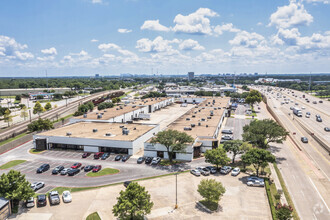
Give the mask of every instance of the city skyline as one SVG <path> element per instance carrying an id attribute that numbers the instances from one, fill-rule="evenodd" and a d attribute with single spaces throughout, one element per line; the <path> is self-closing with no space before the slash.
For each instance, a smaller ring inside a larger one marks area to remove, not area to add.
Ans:
<path id="1" fill-rule="evenodd" d="M 239 73 L 243 72 L 264 74 L 285 73 L 325 73 L 330 71 L 330 57 L 329 0 L 299 0 L 268 2 L 254 0 L 244 1 L 217 1 L 213 0 L 203 1 L 192 0 L 172 1 L 147 1 L 137 0 L 115 1 L 106 0 L 38 1 L 0 1 L 0 77 L 21 76 L 38 77 L 44 76 L 47 68 L 49 76 L 88 76 L 96 74 L 105 75 L 118 75 L 122 73 L 141 74 L 159 74 L 186 74 L 192 70 L 196 74 Z"/>

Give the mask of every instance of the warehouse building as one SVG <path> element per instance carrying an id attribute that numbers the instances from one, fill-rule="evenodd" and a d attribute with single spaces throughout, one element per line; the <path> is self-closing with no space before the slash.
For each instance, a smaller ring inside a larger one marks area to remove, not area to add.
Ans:
<path id="1" fill-rule="evenodd" d="M 180 131 L 186 133 L 194 138 L 194 142 L 188 144 L 184 152 L 175 152 L 174 159 L 178 160 L 191 161 L 194 157 L 198 157 L 202 153 L 209 149 L 217 148 L 219 144 L 219 131 L 222 124 L 228 108 L 229 104 L 230 98 L 219 98 L 207 97 L 194 108 L 168 126 L 167 129 L 171 129 Z M 149 139 L 144 145 L 144 155 L 147 156 L 156 157 L 157 156 L 163 158 L 168 159 L 167 149 L 163 145 L 159 144 L 154 144 L 150 143 L 151 139 Z"/>
<path id="2" fill-rule="evenodd" d="M 36 149 L 40 150 L 53 149 L 63 149 L 80 150 L 86 152 L 108 152 L 132 155 L 138 152 L 144 146 L 144 142 L 149 139 L 159 131 L 159 125 L 145 124 L 136 124 L 138 123 L 130 124 L 116 123 L 94 122 L 78 122 L 56 129 L 43 132 L 33 136 L 34 145 Z"/>

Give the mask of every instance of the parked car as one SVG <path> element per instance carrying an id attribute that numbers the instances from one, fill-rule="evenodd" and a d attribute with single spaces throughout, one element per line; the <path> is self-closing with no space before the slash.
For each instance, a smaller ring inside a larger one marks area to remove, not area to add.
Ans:
<path id="1" fill-rule="evenodd" d="M 317 117 L 316 120 L 318 122 L 322 122 L 322 118 L 321 117 Z"/>
<path id="2" fill-rule="evenodd" d="M 210 175 L 210 171 L 206 168 L 202 167 L 198 167 L 195 169 L 199 170 L 200 173 L 205 176 Z"/>
<path id="3" fill-rule="evenodd" d="M 293 107 L 290 107 L 290 110 L 293 110 Z"/>
<path id="4" fill-rule="evenodd" d="M 224 140 L 233 140 L 233 136 L 231 135 L 223 135 L 222 138 Z"/>
<path id="5" fill-rule="evenodd" d="M 31 184 L 31 188 L 35 191 L 36 191 L 44 187 L 45 183 L 44 185 L 44 182 L 33 182 L 35 183 Z"/>
<path id="6" fill-rule="evenodd" d="M 144 162 L 145 161 L 145 157 L 139 157 L 137 161 L 138 164 L 140 164 Z"/>
<path id="7" fill-rule="evenodd" d="M 38 207 L 45 206 L 47 205 L 47 201 L 46 196 L 45 194 L 40 194 L 42 195 L 38 195 L 37 198 L 37 205 Z"/>
<path id="8" fill-rule="evenodd" d="M 252 181 L 248 181 L 247 184 L 249 186 L 257 186 L 264 187 L 264 181 L 254 180 L 250 180 Z"/>
<path id="9" fill-rule="evenodd" d="M 92 172 L 97 172 L 101 170 L 102 166 L 101 165 L 97 165 L 93 168 Z"/>
<path id="10" fill-rule="evenodd" d="M 67 172 L 68 176 L 73 176 L 79 173 L 80 171 L 80 169 L 72 169 Z"/>
<path id="11" fill-rule="evenodd" d="M 129 187 L 128 186 L 131 182 L 132 181 L 125 181 L 124 184 L 125 188 Z"/>
<path id="12" fill-rule="evenodd" d="M 260 181 L 264 181 L 264 179 L 256 176 L 249 176 L 247 179 L 247 181 L 254 181 L 255 180 Z"/>
<path id="13" fill-rule="evenodd" d="M 87 172 L 88 172 L 94 169 L 95 166 L 93 165 L 88 165 L 84 167 L 84 171 Z"/>
<path id="14" fill-rule="evenodd" d="M 61 171 L 61 175 L 65 175 L 73 168 L 66 168 Z"/>
<path id="15" fill-rule="evenodd" d="M 229 129 L 224 129 L 226 130 L 222 130 L 222 134 L 233 134 L 233 131 Z"/>
<path id="16" fill-rule="evenodd" d="M 61 204 L 60 203 L 60 197 L 58 193 L 58 191 L 51 191 L 49 194 L 49 200 L 51 205 Z"/>
<path id="17" fill-rule="evenodd" d="M 199 170 L 195 169 L 194 169 L 190 171 L 191 173 L 192 174 L 196 176 L 200 176 L 201 174 Z"/>
<path id="18" fill-rule="evenodd" d="M 156 157 L 152 159 L 151 165 L 158 165 L 156 164 L 160 163 L 161 159 L 160 157 Z"/>
<path id="19" fill-rule="evenodd" d="M 34 197 L 30 197 L 27 201 L 26 199 L 25 206 L 27 208 L 31 208 L 35 206 L 34 199 Z"/>
<path id="20" fill-rule="evenodd" d="M 308 138 L 306 137 L 301 137 L 301 141 L 304 143 L 308 143 Z"/>
<path id="21" fill-rule="evenodd" d="M 223 174 L 227 174 L 231 171 L 231 167 L 229 166 L 224 166 L 220 169 L 220 173 Z"/>
<path id="22" fill-rule="evenodd" d="M 72 202 L 72 197 L 70 191 L 64 191 L 62 194 L 62 196 L 63 202 L 67 203 Z"/>
<path id="23" fill-rule="evenodd" d="M 47 171 L 50 167 L 50 165 L 48 164 L 44 164 L 42 165 L 38 168 L 36 172 L 38 173 L 42 173 Z"/>
<path id="24" fill-rule="evenodd" d="M 118 155 L 115 157 L 115 161 L 117 161 L 121 160 L 122 156 L 123 155 Z"/>
<path id="25" fill-rule="evenodd" d="M 74 163 L 71 167 L 72 169 L 76 169 L 80 167 L 82 164 L 80 163 Z"/>
<path id="26" fill-rule="evenodd" d="M 240 168 L 237 167 L 233 169 L 231 173 L 232 176 L 236 176 L 239 175 L 240 171 Z"/>
<path id="27" fill-rule="evenodd" d="M 107 159 L 110 155 L 110 153 L 104 153 L 101 158 L 101 160 L 103 160 Z"/>
<path id="28" fill-rule="evenodd" d="M 82 158 L 86 158 L 92 154 L 88 152 L 86 152 L 82 154 Z"/>
<path id="29" fill-rule="evenodd" d="M 323 103 L 323 101 L 321 100 L 319 100 L 319 103 Z"/>
<path id="30" fill-rule="evenodd" d="M 217 173 L 217 169 L 216 168 L 212 166 L 207 166 L 209 167 L 205 167 L 211 172 L 209 173 L 213 174 Z"/>
<path id="31" fill-rule="evenodd" d="M 52 171 L 52 174 L 57 174 L 61 172 L 64 168 L 64 166 L 59 166 L 55 167 Z"/>
<path id="32" fill-rule="evenodd" d="M 313 104 L 317 104 L 317 102 L 315 101 L 313 101 Z"/>
<path id="33" fill-rule="evenodd" d="M 126 162 L 130 157 L 129 155 L 126 155 L 122 157 L 122 162 Z"/>
<path id="34" fill-rule="evenodd" d="M 145 164 L 150 164 L 152 162 L 153 158 L 154 157 L 147 157 L 145 160 Z"/>
<path id="35" fill-rule="evenodd" d="M 329 133 L 330 129 L 329 127 L 325 127 L 324 129 L 327 133 L 328 131 Z"/>
<path id="36" fill-rule="evenodd" d="M 305 108 L 303 105 L 302 107 L 301 107 L 303 111 Z"/>
<path id="37" fill-rule="evenodd" d="M 96 152 L 98 153 L 94 153 L 94 159 L 98 159 L 105 153 L 101 152 Z"/>

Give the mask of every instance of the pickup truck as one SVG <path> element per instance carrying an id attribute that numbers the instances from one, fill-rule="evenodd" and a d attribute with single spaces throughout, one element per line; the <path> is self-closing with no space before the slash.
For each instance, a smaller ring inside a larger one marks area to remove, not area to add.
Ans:
<path id="1" fill-rule="evenodd" d="M 60 203 L 60 197 L 58 192 L 56 191 L 51 191 L 49 194 L 49 200 L 51 205 L 61 204 Z"/>

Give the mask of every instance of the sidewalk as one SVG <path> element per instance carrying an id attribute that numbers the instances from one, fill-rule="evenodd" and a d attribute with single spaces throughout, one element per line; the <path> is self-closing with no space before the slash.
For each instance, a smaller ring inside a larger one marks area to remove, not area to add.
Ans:
<path id="1" fill-rule="evenodd" d="M 271 176 L 274 182 L 273 182 L 275 185 L 278 192 L 280 190 L 282 192 L 281 201 L 282 204 L 288 204 L 288 203 L 283 192 L 283 190 L 278 177 L 274 167 L 272 163 L 269 163 L 269 165 L 271 172 Z"/>

